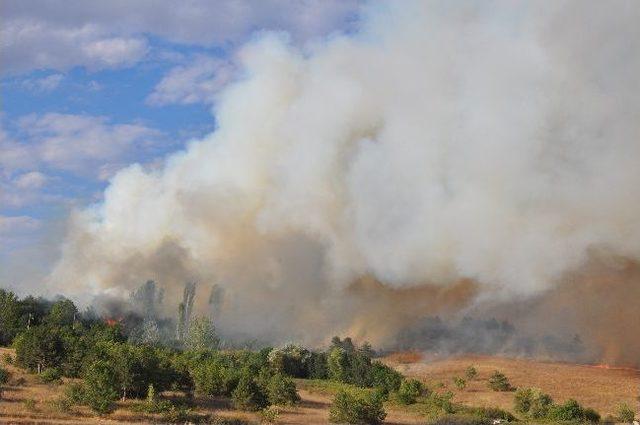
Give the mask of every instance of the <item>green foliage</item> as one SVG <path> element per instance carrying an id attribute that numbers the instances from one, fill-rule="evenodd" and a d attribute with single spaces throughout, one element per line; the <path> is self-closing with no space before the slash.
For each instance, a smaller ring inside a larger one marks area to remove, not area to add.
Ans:
<path id="1" fill-rule="evenodd" d="M 186 407 L 179 407 L 173 406 L 169 411 L 163 414 L 162 419 L 162 423 L 181 424 L 192 424 L 209 423 L 210 415 L 205 415 L 199 414 Z"/>
<path id="2" fill-rule="evenodd" d="M 512 388 L 507 377 L 496 369 L 489 379 L 488 383 L 488 387 L 494 391 L 510 391 Z"/>
<path id="3" fill-rule="evenodd" d="M 70 300 L 64 298 L 55 302 L 51 307 L 49 313 L 46 318 L 47 322 L 53 325 L 60 326 L 72 326 L 78 314 L 78 310 L 74 303 Z"/>
<path id="4" fill-rule="evenodd" d="M 585 408 L 583 411 L 583 419 L 584 421 L 592 423 L 596 423 L 600 422 L 601 416 L 598 412 L 591 408 Z"/>
<path id="5" fill-rule="evenodd" d="M 428 425 L 492 425 L 492 420 L 487 418 L 483 418 L 471 415 L 446 415 L 428 423 Z"/>
<path id="6" fill-rule="evenodd" d="M 277 373 L 270 378 L 267 385 L 267 394 L 269 403 L 275 405 L 295 405 L 300 401 L 300 397 L 297 392 L 295 383 L 289 378 L 283 374 Z"/>
<path id="7" fill-rule="evenodd" d="M 367 386 L 379 388 L 386 394 L 396 391 L 400 388 L 403 378 L 402 374 L 401 374 L 392 368 L 378 361 L 373 361 L 370 366 L 368 372 L 368 379 Z"/>
<path id="8" fill-rule="evenodd" d="M 281 373 L 298 378 L 305 378 L 309 376 L 309 372 L 308 367 L 311 361 L 311 353 L 307 349 L 295 344 L 288 344 L 281 348 L 273 349 L 268 355 L 268 361 L 270 365 L 277 373 Z"/>
<path id="9" fill-rule="evenodd" d="M 48 402 L 52 409 L 60 413 L 69 413 L 71 410 L 72 406 L 72 402 L 68 399 L 64 397 L 58 397 Z"/>
<path id="10" fill-rule="evenodd" d="M 618 405 L 617 411 L 617 415 L 618 419 L 622 422 L 629 423 L 633 422 L 633 421 L 635 417 L 635 412 L 629 405 L 625 403 L 620 403 L 622 404 Z"/>
<path id="11" fill-rule="evenodd" d="M 100 414 L 106 414 L 112 412 L 115 408 L 115 402 L 118 397 L 118 389 L 116 379 L 117 377 L 111 364 L 103 360 L 97 360 L 88 367 L 84 377 L 85 381 L 85 390 L 84 399 L 86 403 L 91 409 Z"/>
<path id="12" fill-rule="evenodd" d="M 403 404 L 408 405 L 416 403 L 417 398 L 422 395 L 425 390 L 423 384 L 419 381 L 415 379 L 407 379 L 402 381 L 402 382 L 397 393 L 397 398 L 399 402 Z"/>
<path id="13" fill-rule="evenodd" d="M 21 312 L 20 303 L 17 297 L 13 292 L 0 289 L 0 345 L 9 345 L 21 329 L 20 322 Z"/>
<path id="14" fill-rule="evenodd" d="M 45 368 L 39 376 L 39 380 L 43 383 L 52 384 L 56 383 L 57 384 L 61 383 L 62 373 L 59 368 Z"/>
<path id="15" fill-rule="evenodd" d="M 467 367 L 465 371 L 465 375 L 468 380 L 475 380 L 478 375 L 478 373 L 476 369 L 473 365 L 471 365 Z"/>
<path id="16" fill-rule="evenodd" d="M 330 409 L 329 421 L 333 423 L 364 424 L 377 424 L 382 423 L 386 416 L 383 406 L 382 399 L 378 392 L 364 391 L 343 391 L 337 392 Z"/>
<path id="17" fill-rule="evenodd" d="M 2 357 L 5 364 L 10 365 L 12 365 L 14 362 L 13 357 L 8 353 L 4 353 Z"/>
<path id="18" fill-rule="evenodd" d="M 16 350 L 16 363 L 20 366 L 32 371 L 34 371 L 48 367 L 59 367 L 64 357 L 64 346 L 61 334 L 61 329 L 53 326 L 35 326 L 20 334 L 14 341 L 14 346 Z"/>
<path id="19" fill-rule="evenodd" d="M 307 361 L 307 378 L 312 379 L 327 379 L 329 376 L 329 372 L 327 362 L 327 354 L 323 352 L 310 352 L 310 355 Z"/>
<path id="20" fill-rule="evenodd" d="M 531 418 L 538 419 L 546 417 L 553 402 L 552 398 L 549 395 L 542 392 L 538 389 L 528 388 L 523 388 L 517 390 L 514 396 L 514 410 L 518 413 L 525 415 Z"/>
<path id="21" fill-rule="evenodd" d="M 263 423 L 267 423 L 271 424 L 276 422 L 279 418 L 280 412 L 277 406 L 270 406 L 260 411 L 261 422 Z"/>
<path id="22" fill-rule="evenodd" d="M 0 385 L 2 385 L 7 384 L 10 378 L 10 374 L 8 370 L 2 367 L 0 367 Z"/>
<path id="23" fill-rule="evenodd" d="M 76 405 L 80 405 L 85 404 L 85 390 L 84 386 L 80 383 L 72 383 L 65 387 L 64 392 L 65 396 L 72 404 Z"/>
<path id="24" fill-rule="evenodd" d="M 219 346 L 219 339 L 217 335 L 212 320 L 206 317 L 200 317 L 195 319 L 190 323 L 185 342 L 185 347 L 189 350 L 197 351 L 208 350 L 216 350 Z"/>
<path id="25" fill-rule="evenodd" d="M 262 388 L 258 385 L 254 378 L 247 373 L 246 373 L 241 376 L 239 381 L 231 396 L 235 408 L 242 410 L 256 411 L 264 408 L 268 406 L 268 399 Z"/>
<path id="26" fill-rule="evenodd" d="M 466 386 L 466 380 L 460 377 L 454 377 L 453 380 L 454 384 L 458 390 L 464 390 Z"/>
<path id="27" fill-rule="evenodd" d="M 549 410 L 547 417 L 552 420 L 559 421 L 580 421 L 584 419 L 584 414 L 583 409 L 577 401 L 573 399 L 568 399 L 564 404 L 560 405 L 553 405 Z"/>
<path id="28" fill-rule="evenodd" d="M 193 363 L 189 366 L 191 375 L 194 381 L 196 391 L 201 394 L 208 395 L 230 395 L 235 388 L 240 378 L 238 370 L 240 365 L 236 364 L 229 356 L 219 354 L 203 360 Z"/>

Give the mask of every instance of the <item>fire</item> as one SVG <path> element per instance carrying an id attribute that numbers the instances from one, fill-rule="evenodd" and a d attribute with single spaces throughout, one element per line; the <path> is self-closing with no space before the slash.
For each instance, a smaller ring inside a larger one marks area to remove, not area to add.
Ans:
<path id="1" fill-rule="evenodd" d="M 104 321 L 105 324 L 112 327 L 117 325 L 118 324 L 122 321 L 122 319 L 106 318 Z"/>

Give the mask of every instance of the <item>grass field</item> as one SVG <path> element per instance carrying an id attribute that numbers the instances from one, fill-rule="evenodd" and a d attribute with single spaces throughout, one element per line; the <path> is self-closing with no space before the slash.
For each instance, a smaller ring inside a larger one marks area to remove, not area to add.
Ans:
<path id="1" fill-rule="evenodd" d="M 499 407 L 512 411 L 513 392 L 493 392 L 487 388 L 486 379 L 496 369 L 507 375 L 514 386 L 537 387 L 552 395 L 556 401 L 563 401 L 569 398 L 575 398 L 583 405 L 595 408 L 604 416 L 614 413 L 619 402 L 626 402 L 639 411 L 637 396 L 640 389 L 640 371 L 627 369 L 609 369 L 590 366 L 495 357 L 467 356 L 440 360 L 424 361 L 418 353 L 402 353 L 386 357 L 384 361 L 396 368 L 404 374 L 424 381 L 429 387 L 454 393 L 454 402 L 477 407 Z M 10 386 L 6 387 L 0 406 L 0 423 L 33 424 L 155 423 L 160 418 L 132 412 L 134 401 L 120 402 L 118 410 L 106 417 L 100 418 L 86 408 L 74 406 L 70 412 L 61 412 L 53 402 L 61 396 L 65 384 L 53 385 L 40 383 L 36 376 L 26 374 L 14 367 L 5 365 L 12 375 Z M 345 385 L 326 381 L 296 380 L 302 400 L 298 407 L 280 409 L 279 424 L 326 424 L 333 394 Z M 207 398 L 196 399 L 196 412 L 210 414 L 222 419 L 237 419 L 250 423 L 260 423 L 258 414 L 234 411 L 227 400 Z M 388 414 L 385 424 L 408 425 L 426 423 L 419 408 L 401 406 L 390 402 L 385 406 Z M 476 380 L 469 381 L 465 390 L 458 390 L 451 379 L 456 376 L 464 376 L 464 371 L 471 364 L 480 372 Z M 0 348 L 0 356 L 13 351 Z"/>

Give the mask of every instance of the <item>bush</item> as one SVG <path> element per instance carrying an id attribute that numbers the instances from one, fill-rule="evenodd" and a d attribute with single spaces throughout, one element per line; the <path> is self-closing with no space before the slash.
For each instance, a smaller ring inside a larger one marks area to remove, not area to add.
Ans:
<path id="1" fill-rule="evenodd" d="M 76 405 L 80 405 L 84 404 L 85 396 L 85 390 L 83 385 L 79 383 L 71 383 L 65 388 L 64 393 L 66 397 L 71 403 Z"/>
<path id="2" fill-rule="evenodd" d="M 43 383 L 51 384 L 54 383 L 61 383 L 62 374 L 61 370 L 57 368 L 45 368 L 39 376 L 39 380 Z"/>
<path id="3" fill-rule="evenodd" d="M 275 372 L 298 378 L 305 378 L 309 376 L 308 366 L 312 357 L 310 352 L 303 347 L 293 344 L 288 344 L 281 348 L 273 349 L 268 355 L 268 361 Z"/>
<path id="4" fill-rule="evenodd" d="M 548 416 L 549 419 L 557 421 L 580 421 L 584 418 L 583 409 L 577 401 L 573 399 L 568 399 L 564 404 L 560 405 L 555 405 L 550 408 Z"/>
<path id="5" fill-rule="evenodd" d="M 297 392 L 295 383 L 291 379 L 284 375 L 280 374 L 274 374 L 268 382 L 267 389 L 268 401 L 274 405 L 295 405 L 300 401 L 300 397 Z"/>
<path id="6" fill-rule="evenodd" d="M 2 367 L 0 367 L 0 385 L 4 385 L 4 384 L 8 383 L 8 382 L 10 378 L 10 374 L 8 370 Z"/>
<path id="7" fill-rule="evenodd" d="M 518 413 L 526 415 L 532 418 L 538 419 L 546 417 L 553 402 L 552 398 L 548 394 L 542 393 L 539 389 L 527 388 L 518 389 L 514 397 L 514 410 Z"/>
<path id="8" fill-rule="evenodd" d="M 382 399 L 379 393 L 375 392 L 357 391 L 349 391 L 341 390 L 336 395 L 330 409 L 329 421 L 333 423 L 364 424 L 379 424 L 385 419 L 386 413 L 383 408 Z"/>
<path id="9" fill-rule="evenodd" d="M 36 401 L 33 399 L 25 399 L 23 403 L 26 410 L 30 411 L 32 412 L 36 410 Z"/>
<path id="10" fill-rule="evenodd" d="M 635 417 L 635 412 L 630 408 L 628 404 L 624 403 L 622 403 L 618 406 L 617 412 L 617 416 L 620 422 L 632 423 Z"/>
<path id="11" fill-rule="evenodd" d="M 14 361 L 12 356 L 8 353 L 4 353 L 3 355 L 3 359 L 4 363 L 8 365 L 12 365 Z"/>
<path id="12" fill-rule="evenodd" d="M 417 398 L 424 392 L 424 388 L 423 384 L 419 381 L 415 379 L 407 379 L 403 380 L 397 393 L 397 397 L 399 402 L 403 404 L 408 405 L 416 403 Z"/>
<path id="13" fill-rule="evenodd" d="M 369 386 L 379 388 L 386 394 L 395 391 L 399 389 L 403 380 L 403 375 L 392 368 L 378 361 L 375 361 L 371 363 L 368 373 L 369 376 L 368 381 Z"/>
<path id="14" fill-rule="evenodd" d="M 475 367 L 473 366 L 468 366 L 465 371 L 465 375 L 468 380 L 473 380 L 477 377 L 478 373 Z"/>
<path id="15" fill-rule="evenodd" d="M 496 370 L 491 376 L 488 382 L 489 388 L 495 391 L 510 391 L 512 388 L 507 377 L 500 372 Z"/>
<path id="16" fill-rule="evenodd" d="M 515 421 L 516 417 L 509 412 L 499 408 L 495 407 L 480 407 L 476 408 L 468 408 L 465 410 L 469 413 L 484 419 L 488 419 L 495 420 L 500 419 L 506 421 Z"/>
<path id="17" fill-rule="evenodd" d="M 274 423 L 278 420 L 279 416 L 279 409 L 275 406 L 270 406 L 260 411 L 261 422 L 266 423 L 270 423 L 268 424 Z"/>
<path id="18" fill-rule="evenodd" d="M 428 423 L 428 425 L 492 425 L 492 420 L 487 418 L 480 418 L 473 416 L 447 415 Z"/>
<path id="19" fill-rule="evenodd" d="M 457 389 L 462 390 L 466 387 L 466 380 L 460 377 L 454 377 L 453 379 L 454 385 L 455 385 Z"/>
<path id="20" fill-rule="evenodd" d="M 115 402 L 118 397 L 118 390 L 116 386 L 116 376 L 113 370 L 112 365 L 104 361 L 96 361 L 88 368 L 85 374 L 85 390 L 84 398 L 87 404 L 91 409 L 100 414 L 106 414 L 112 412 L 115 408 Z"/>
<path id="21" fill-rule="evenodd" d="M 56 411 L 60 413 L 69 413 L 71 410 L 72 404 L 70 400 L 64 397 L 59 397 L 48 402 L 49 405 Z"/>
<path id="22" fill-rule="evenodd" d="M 205 423 L 209 422 L 210 416 L 208 415 L 203 415 L 193 412 L 190 408 L 178 407 L 173 406 L 171 409 L 162 416 L 162 423 L 181 424 L 196 424 Z"/>
<path id="23" fill-rule="evenodd" d="M 592 423 L 596 423 L 600 422 L 601 416 L 598 412 L 591 408 L 585 408 L 583 411 L 583 417 L 585 421 Z"/>
<path id="24" fill-rule="evenodd" d="M 242 410 L 256 411 L 264 408 L 268 406 L 268 400 L 262 389 L 260 387 L 251 376 L 247 374 L 243 374 L 238 383 L 238 384 L 232 393 L 232 400 L 235 408 Z"/>

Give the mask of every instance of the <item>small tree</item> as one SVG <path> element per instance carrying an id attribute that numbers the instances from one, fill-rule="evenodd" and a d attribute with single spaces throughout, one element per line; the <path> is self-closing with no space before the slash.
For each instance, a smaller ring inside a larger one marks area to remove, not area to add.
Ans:
<path id="1" fill-rule="evenodd" d="M 329 421 L 333 423 L 364 424 L 379 424 L 387 417 L 383 407 L 382 396 L 379 392 L 363 391 L 348 391 L 342 390 L 337 393 L 330 409 Z"/>
<path id="2" fill-rule="evenodd" d="M 466 380 L 460 377 L 454 377 L 453 380 L 454 384 L 458 390 L 464 390 L 466 386 Z"/>
<path id="3" fill-rule="evenodd" d="M 295 405 L 300 401 L 300 397 L 297 392 L 295 384 L 291 378 L 281 374 L 274 374 L 268 382 L 267 389 L 268 399 L 271 405 Z"/>
<path id="4" fill-rule="evenodd" d="M 232 398 L 234 406 L 238 409 L 243 410 L 255 411 L 260 410 L 268 406 L 268 400 L 263 391 L 251 376 L 246 372 L 240 379 L 237 386 L 232 393 Z"/>
<path id="5" fill-rule="evenodd" d="M 471 365 L 467 367 L 465 371 L 465 375 L 468 380 L 473 380 L 477 377 L 478 373 L 475 367 Z"/>
<path id="6" fill-rule="evenodd" d="M 424 392 L 424 388 L 423 384 L 419 381 L 415 379 L 407 379 L 403 380 L 398 391 L 397 396 L 399 402 L 403 404 L 408 405 L 416 403 L 418 397 Z"/>
<path id="7" fill-rule="evenodd" d="M 541 390 L 532 388 L 523 388 L 517 390 L 514 399 L 514 410 L 519 413 L 535 419 L 540 419 L 545 417 L 549 414 L 549 410 L 553 403 L 553 399 L 549 395 L 542 392 Z"/>
<path id="8" fill-rule="evenodd" d="M 507 377 L 500 372 L 496 370 L 491 376 L 488 382 L 489 388 L 495 391 L 510 391 L 512 388 Z"/>
<path id="9" fill-rule="evenodd" d="M 584 419 L 584 411 L 581 405 L 577 401 L 573 399 L 568 399 L 564 404 L 552 406 L 549 411 L 548 418 L 557 421 L 580 421 Z"/>
<path id="10" fill-rule="evenodd" d="M 219 345 L 219 339 L 216 333 L 212 320 L 206 317 L 200 317 L 193 320 L 190 324 L 185 342 L 186 348 L 190 350 L 199 351 L 217 349 Z"/>
<path id="11" fill-rule="evenodd" d="M 106 414 L 112 412 L 115 408 L 115 402 L 118 397 L 118 390 L 116 380 L 116 376 L 111 365 L 105 361 L 99 360 L 91 364 L 85 373 L 85 393 L 84 400 L 91 409 L 100 414 Z"/>
<path id="12" fill-rule="evenodd" d="M 633 411 L 629 405 L 625 403 L 621 403 L 618 407 L 617 411 L 617 415 L 618 419 L 622 422 L 629 423 L 633 422 L 633 421 L 635 417 L 635 411 Z"/>

